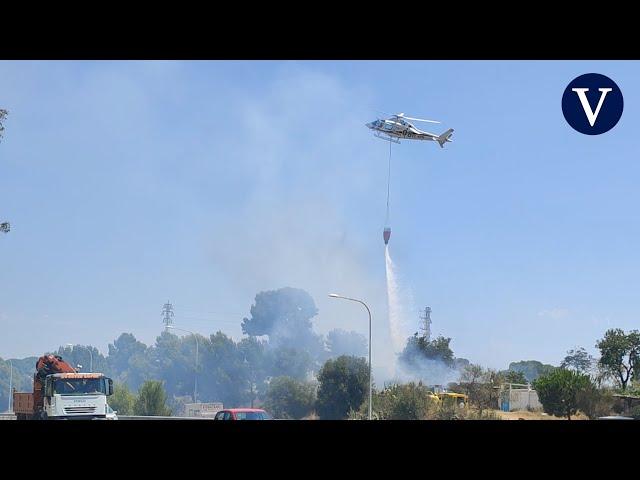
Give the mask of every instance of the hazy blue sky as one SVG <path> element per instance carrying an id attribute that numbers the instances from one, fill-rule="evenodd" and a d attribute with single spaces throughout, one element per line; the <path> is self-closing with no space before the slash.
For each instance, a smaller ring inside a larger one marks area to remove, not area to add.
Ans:
<path id="1" fill-rule="evenodd" d="M 381 110 L 440 120 L 442 125 L 425 125 L 437 133 L 452 126 L 454 142 L 441 149 L 434 143 L 405 142 L 393 146 L 391 198 L 391 252 L 403 285 L 412 293 L 415 326 L 419 308 L 431 305 L 434 333 L 452 337 L 455 355 L 501 369 L 511 361 L 534 359 L 557 364 L 568 349 L 581 345 L 595 353 L 594 344 L 608 327 L 638 328 L 640 204 L 639 108 L 640 62 L 440 62 L 128 62 L 0 62 L 0 106 L 10 111 L 0 149 L 0 218 L 12 221 L 12 232 L 0 237 L 0 357 L 32 356 L 65 343 L 94 344 L 106 353 L 107 344 L 126 331 L 151 344 L 162 328 L 160 310 L 168 299 L 175 304 L 176 324 L 206 334 L 220 329 L 239 339 L 241 323 L 258 291 L 286 286 L 305 288 L 313 295 L 320 310 L 314 326 L 321 333 L 340 326 L 366 333 L 366 316 L 358 305 L 326 298 L 331 291 L 369 299 L 374 315 L 374 364 L 380 368 L 390 359 L 382 234 L 385 212 L 388 144 L 373 137 L 364 125 Z M 587 72 L 603 73 L 617 82 L 624 94 L 625 108 L 620 124 L 604 135 L 592 137 L 577 133 L 564 122 L 560 103 L 564 88 L 574 77 Z"/>

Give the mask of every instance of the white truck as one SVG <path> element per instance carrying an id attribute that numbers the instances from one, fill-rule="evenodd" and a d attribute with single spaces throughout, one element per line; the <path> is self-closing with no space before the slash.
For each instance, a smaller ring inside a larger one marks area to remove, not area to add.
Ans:
<path id="1" fill-rule="evenodd" d="M 113 393 L 113 381 L 101 373 L 79 373 L 59 357 L 51 355 L 40 358 L 37 367 L 37 372 L 34 376 L 34 387 L 33 392 L 13 392 L 13 405 L 17 420 L 39 419 L 43 420 L 74 419 L 116 419 L 114 413 L 107 403 L 107 397 Z"/>

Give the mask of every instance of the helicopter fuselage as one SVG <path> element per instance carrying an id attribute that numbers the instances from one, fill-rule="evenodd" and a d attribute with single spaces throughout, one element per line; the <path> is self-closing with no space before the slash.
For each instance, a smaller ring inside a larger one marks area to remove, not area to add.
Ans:
<path id="1" fill-rule="evenodd" d="M 366 124 L 367 127 L 375 131 L 394 138 L 403 139 L 428 140 L 432 141 L 436 139 L 437 135 L 421 131 L 411 124 L 405 121 L 399 122 L 395 122 L 383 120 L 376 120 L 376 121 Z"/>

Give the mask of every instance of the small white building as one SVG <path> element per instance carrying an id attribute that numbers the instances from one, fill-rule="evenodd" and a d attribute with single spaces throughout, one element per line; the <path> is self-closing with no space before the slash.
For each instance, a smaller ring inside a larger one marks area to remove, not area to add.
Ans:
<path id="1" fill-rule="evenodd" d="M 519 410 L 538 411 L 544 410 L 539 400 L 537 392 L 531 388 L 530 384 L 525 385 L 521 384 L 502 384 L 498 399 L 498 408 L 503 411 L 515 411 Z"/>
<path id="2" fill-rule="evenodd" d="M 189 417 L 194 417 L 213 418 L 217 412 L 224 409 L 223 403 L 219 402 L 214 402 L 212 403 L 189 403 L 185 404 L 184 416 Z"/>

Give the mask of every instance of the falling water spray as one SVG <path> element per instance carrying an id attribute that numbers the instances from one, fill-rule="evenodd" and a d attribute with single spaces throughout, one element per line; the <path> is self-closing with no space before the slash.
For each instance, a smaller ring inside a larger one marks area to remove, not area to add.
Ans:
<path id="1" fill-rule="evenodd" d="M 386 279 L 387 283 L 387 291 L 388 309 L 389 325 L 393 348 L 396 353 L 401 352 L 408 336 L 407 327 L 407 313 L 403 307 L 410 300 L 402 297 L 408 296 L 402 292 L 399 286 L 395 268 L 389 252 L 389 247 L 385 246 Z"/>

